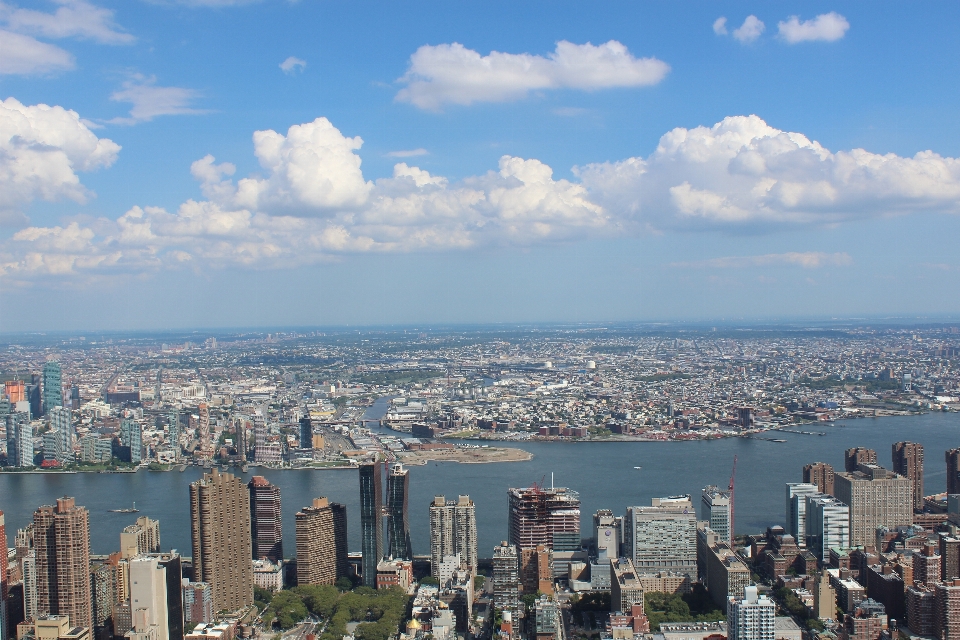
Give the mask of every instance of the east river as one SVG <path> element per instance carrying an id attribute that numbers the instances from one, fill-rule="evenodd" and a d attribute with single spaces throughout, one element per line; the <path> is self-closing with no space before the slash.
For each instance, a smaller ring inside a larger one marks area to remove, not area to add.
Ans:
<path id="1" fill-rule="evenodd" d="M 823 460 L 842 470 L 844 450 L 857 445 L 876 449 L 880 464 L 890 467 L 891 444 L 902 439 L 922 443 L 925 449 L 925 494 L 943 492 L 946 485 L 944 450 L 960 446 L 960 414 L 935 413 L 926 415 L 840 421 L 830 426 L 805 426 L 803 430 L 827 432 L 826 437 L 773 432 L 766 436 L 786 439 L 784 444 L 744 438 L 681 442 L 522 443 L 518 446 L 534 454 L 532 461 L 484 464 L 432 463 L 410 468 L 410 522 L 415 553 L 429 552 L 428 506 L 435 494 L 468 494 L 476 502 L 480 555 L 488 557 L 507 531 L 507 488 L 552 482 L 579 491 L 582 501 L 581 524 L 587 536 L 593 512 L 604 507 L 622 515 L 628 505 L 648 505 L 652 497 L 691 493 L 698 503 L 700 489 L 709 484 L 727 486 L 735 454 L 737 458 L 735 528 L 738 533 L 753 532 L 784 521 L 784 483 L 800 481 L 803 464 Z M 190 556 L 188 484 L 201 476 L 201 470 L 191 466 L 185 472 L 139 472 L 135 474 L 0 474 L 0 508 L 5 512 L 8 544 L 12 544 L 14 532 L 28 524 L 37 505 L 53 503 L 58 496 L 70 495 L 91 512 L 92 552 L 105 554 L 119 548 L 119 531 L 142 514 L 160 520 L 162 548 L 175 548 Z M 359 490 L 357 470 L 251 470 L 243 480 L 258 472 L 282 489 L 285 556 L 294 556 L 294 513 L 319 495 L 347 504 L 350 548 L 359 551 Z M 108 509 L 128 507 L 135 501 L 140 514 L 109 514 Z"/>

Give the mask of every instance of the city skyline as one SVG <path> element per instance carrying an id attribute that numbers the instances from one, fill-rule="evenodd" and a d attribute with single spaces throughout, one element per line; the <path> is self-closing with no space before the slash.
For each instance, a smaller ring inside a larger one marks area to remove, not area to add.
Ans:
<path id="1" fill-rule="evenodd" d="M 4 140 L 4 191 L 11 195 L 0 215 L 0 281 L 6 301 L 0 322 L 4 331 L 353 324 L 667 320 L 722 318 L 958 316 L 958 263 L 950 238 L 958 235 L 960 89 L 942 79 L 957 74 L 956 43 L 949 28 L 960 10 L 953 5 L 884 6 L 880 11 L 850 1 L 810 6 L 795 2 L 670 5 L 615 4 L 588 13 L 566 4 L 544 15 L 541 5 L 421 5 L 411 8 L 260 2 L 122 3 L 80 1 L 69 13 L 43 2 L 10 9 L 0 21 L 16 55 L 4 67 L 3 123 L 16 134 Z M 171 316 L 169 299 L 202 299 L 211 290 L 228 299 L 257 298 L 240 319 L 219 305 L 183 305 Z M 96 291 L 137 291 L 142 286 L 152 293 L 131 306 L 125 296 L 97 296 Z"/>

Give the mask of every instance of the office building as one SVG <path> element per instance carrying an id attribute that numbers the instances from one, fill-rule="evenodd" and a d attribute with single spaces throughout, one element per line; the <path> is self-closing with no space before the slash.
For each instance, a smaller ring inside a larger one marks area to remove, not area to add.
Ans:
<path id="1" fill-rule="evenodd" d="M 282 537 L 282 521 L 280 488 L 272 484 L 262 476 L 253 476 L 248 484 L 251 525 L 252 553 L 252 559 L 268 559 L 275 563 L 279 563 L 283 560 Z"/>
<path id="2" fill-rule="evenodd" d="M 437 578 L 436 568 L 442 561 L 444 557 L 458 555 L 466 570 L 475 576 L 477 568 L 477 531 L 475 506 L 469 496 L 459 496 L 456 501 L 446 501 L 445 496 L 436 496 L 429 508 L 430 526 L 431 574 Z"/>
<path id="3" fill-rule="evenodd" d="M 570 544 L 559 545 L 555 544 L 555 537 L 576 537 L 578 544 L 580 535 L 580 501 L 578 493 L 566 488 L 545 488 L 535 485 L 529 488 L 508 488 L 509 508 L 508 541 L 522 549 L 545 545 L 555 550 L 564 550 Z"/>
<path id="4" fill-rule="evenodd" d="M 169 638 L 168 620 L 166 570 L 159 565 L 157 558 L 148 556 L 139 556 L 129 560 L 130 607 L 132 612 L 144 611 L 140 624 L 136 625 L 138 631 L 152 630 L 156 638 Z"/>
<path id="5" fill-rule="evenodd" d="M 63 407 L 55 406 L 46 412 L 50 419 L 50 427 L 51 431 L 55 430 L 59 432 L 61 439 L 61 447 L 65 454 L 66 459 L 70 462 L 73 462 L 73 446 L 76 434 L 74 429 L 72 412 L 69 408 Z"/>
<path id="6" fill-rule="evenodd" d="M 382 519 L 381 515 L 383 502 L 382 495 L 382 462 L 370 462 L 359 465 L 361 524 L 361 542 L 362 564 L 361 569 L 363 584 L 372 588 L 376 588 L 376 568 L 378 563 L 383 556 L 383 538 Z"/>
<path id="7" fill-rule="evenodd" d="M 302 449 L 312 449 L 313 432 L 311 420 L 309 416 L 304 416 L 299 421 L 299 447 Z"/>
<path id="8" fill-rule="evenodd" d="M 960 494 L 960 448 L 956 448 L 945 451 L 947 479 L 947 494 Z"/>
<path id="9" fill-rule="evenodd" d="M 733 546 L 733 532 L 731 528 L 733 520 L 732 508 L 733 504 L 731 492 L 722 490 L 715 486 L 707 486 L 701 491 L 700 519 L 709 523 L 710 528 L 725 542 L 729 545 Z"/>
<path id="10" fill-rule="evenodd" d="M 42 375 L 42 386 L 43 412 L 50 412 L 54 407 L 63 407 L 62 377 L 62 372 L 60 363 L 55 361 L 49 361 L 44 364 Z"/>
<path id="11" fill-rule="evenodd" d="M 775 640 L 776 636 L 775 627 L 775 618 L 776 606 L 773 600 L 764 595 L 759 595 L 757 586 L 749 586 L 744 589 L 743 597 L 732 596 L 728 599 L 727 610 L 728 640 Z"/>
<path id="12" fill-rule="evenodd" d="M 834 470 L 831 464 L 820 462 L 808 464 L 803 467 L 803 483 L 816 485 L 819 492 L 824 494 L 833 495 L 834 487 Z"/>
<path id="13" fill-rule="evenodd" d="M 624 521 L 624 554 L 632 560 L 637 571 L 641 574 L 655 573 L 665 571 L 686 575 L 692 580 L 697 580 L 697 531 L 696 516 L 689 495 L 669 498 L 653 499 L 653 506 L 628 507 Z"/>
<path id="14" fill-rule="evenodd" d="M 35 511 L 33 521 L 37 587 L 37 616 L 67 615 L 75 626 L 93 628 L 90 570 L 90 553 L 89 514 L 85 508 L 77 506 L 73 498 L 65 497 L 57 500 L 56 506 L 43 505 Z"/>
<path id="15" fill-rule="evenodd" d="M 141 554 L 155 554 L 160 552 L 160 540 L 159 521 L 142 516 L 137 518 L 136 523 L 125 527 L 120 534 L 120 548 L 122 556 L 129 559 Z"/>
<path id="16" fill-rule="evenodd" d="M 913 490 L 912 499 L 913 511 L 918 512 L 923 511 L 924 505 L 923 477 L 924 459 L 924 450 L 921 444 L 909 442 L 898 442 L 892 445 L 892 471 L 911 480 Z"/>
<path id="17" fill-rule="evenodd" d="M 212 591 L 214 611 L 234 611 L 253 603 L 252 542 L 247 532 L 251 531 L 249 492 L 242 480 L 228 473 L 221 473 L 216 469 L 190 485 L 191 532 L 195 581 L 210 583 Z"/>
<path id="18" fill-rule="evenodd" d="M 611 510 L 601 509 L 596 512 L 593 517 L 593 527 L 595 552 L 598 558 L 606 559 L 619 557 L 623 538 L 623 518 L 615 516 Z"/>
<path id="19" fill-rule="evenodd" d="M 749 586 L 751 579 L 750 569 L 726 542 L 717 539 L 712 545 L 707 544 L 703 550 L 705 571 L 703 582 L 712 600 L 722 609 L 726 609 L 729 596 L 742 594 L 745 587 Z M 704 533 L 710 532 L 707 528 Z"/>
<path id="20" fill-rule="evenodd" d="M 635 605 L 643 606 L 644 600 L 644 590 L 632 562 L 629 558 L 610 559 L 611 589 L 611 613 L 629 613 Z"/>
<path id="21" fill-rule="evenodd" d="M 811 483 L 786 483 L 786 532 L 793 536 L 799 547 L 806 547 L 806 497 L 822 493 L 819 489 L 817 484 Z"/>
<path id="22" fill-rule="evenodd" d="M 850 524 L 851 520 L 851 509 L 839 499 L 829 495 L 816 493 L 812 495 L 805 496 L 805 527 L 809 550 L 822 562 L 826 561 L 830 556 L 830 549 L 845 549 L 851 546 Z"/>
<path id="23" fill-rule="evenodd" d="M 387 553 L 392 559 L 412 560 L 413 556 L 409 525 L 409 511 L 408 507 L 409 493 L 409 471 L 398 463 L 391 466 L 387 475 L 386 498 L 385 510 L 387 523 Z"/>
<path id="24" fill-rule="evenodd" d="M 855 447 L 846 450 L 844 456 L 845 468 L 845 472 L 850 473 L 855 472 L 861 464 L 878 465 L 876 451 L 871 449 L 860 447 Z"/>
<path id="25" fill-rule="evenodd" d="M 34 466 L 34 442 L 33 429 L 26 415 L 18 411 L 5 415 L 7 442 L 7 455 L 8 465 L 16 467 L 29 467 Z"/>
<path id="26" fill-rule="evenodd" d="M 893 528 L 913 524 L 913 484 L 909 479 L 895 474 L 874 464 L 860 463 L 858 471 L 836 474 L 835 483 L 835 494 L 837 499 L 850 507 L 850 546 L 865 546 L 874 544 L 876 530 L 880 527 Z"/>
<path id="27" fill-rule="evenodd" d="M 492 564 L 492 572 L 494 599 L 494 607 L 502 611 L 517 611 L 519 606 L 520 589 L 519 556 L 516 547 L 503 540 L 494 550 Z"/>
<path id="28" fill-rule="evenodd" d="M 337 579 L 348 576 L 347 541 L 347 521 L 346 508 L 343 504 L 329 502 L 327 498 L 321 497 L 313 500 L 312 505 L 302 509 L 295 515 L 297 574 L 297 584 L 334 584 Z"/>
<path id="29" fill-rule="evenodd" d="M 137 420 L 130 418 L 124 418 L 121 422 L 120 436 L 122 445 L 129 450 L 129 459 L 124 461 L 139 464 L 142 460 L 143 451 L 142 434 L 142 430 L 141 426 Z"/>

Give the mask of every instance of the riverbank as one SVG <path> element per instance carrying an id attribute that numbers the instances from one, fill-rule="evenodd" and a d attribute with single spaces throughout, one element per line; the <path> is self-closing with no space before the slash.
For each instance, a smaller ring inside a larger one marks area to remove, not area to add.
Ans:
<path id="1" fill-rule="evenodd" d="M 533 459 L 533 454 L 525 450 L 513 448 L 493 448 L 489 447 L 463 448 L 458 447 L 453 449 L 437 449 L 418 451 L 404 451 L 397 454 L 397 459 L 404 464 L 412 466 L 423 466 L 430 462 L 456 462 L 464 464 L 478 464 L 512 462 L 525 462 Z"/>

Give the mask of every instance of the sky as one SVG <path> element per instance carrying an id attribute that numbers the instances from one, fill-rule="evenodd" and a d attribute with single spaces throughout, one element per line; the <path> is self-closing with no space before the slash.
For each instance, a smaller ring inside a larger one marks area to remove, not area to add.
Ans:
<path id="1" fill-rule="evenodd" d="M 960 314 L 960 50 L 960 3 L 767 2 L 606 3 L 428 2 L 402 3 L 320 0 L 1 0 L 0 22 L 0 331 L 142 330 L 211 327 L 846 318 L 956 319 Z"/>

